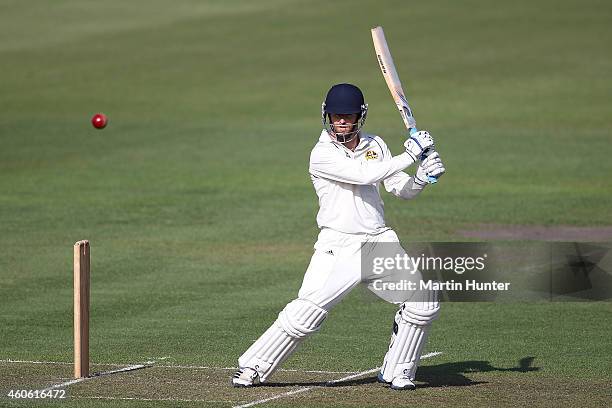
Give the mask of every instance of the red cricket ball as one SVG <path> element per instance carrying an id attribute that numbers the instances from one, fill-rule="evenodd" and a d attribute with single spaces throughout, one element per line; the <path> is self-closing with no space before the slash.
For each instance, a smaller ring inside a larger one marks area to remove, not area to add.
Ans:
<path id="1" fill-rule="evenodd" d="M 91 122 L 93 126 L 97 129 L 102 129 L 106 127 L 108 122 L 107 116 L 102 113 L 97 113 L 92 117 Z"/>

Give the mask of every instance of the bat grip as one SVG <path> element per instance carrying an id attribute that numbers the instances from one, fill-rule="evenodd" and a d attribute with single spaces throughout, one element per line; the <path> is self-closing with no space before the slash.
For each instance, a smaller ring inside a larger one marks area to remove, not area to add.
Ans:
<path id="1" fill-rule="evenodd" d="M 430 184 L 434 184 L 438 181 L 436 177 L 430 176 L 428 176 L 427 182 Z M 427 149 L 424 153 L 423 151 L 422 157 L 425 158 L 432 153 L 433 153 L 433 149 Z M 413 128 L 409 128 L 409 134 L 412 135 L 418 132 L 418 129 L 415 127 L 411 127 Z"/>

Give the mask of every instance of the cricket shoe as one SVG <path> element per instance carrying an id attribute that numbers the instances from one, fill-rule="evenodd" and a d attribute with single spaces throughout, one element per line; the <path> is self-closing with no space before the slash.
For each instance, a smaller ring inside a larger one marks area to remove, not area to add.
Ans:
<path id="1" fill-rule="evenodd" d="M 237 370 L 232 379 L 232 385 L 235 387 L 251 387 L 260 383 L 259 375 L 257 371 L 251 368 L 241 368 Z"/>
<path id="2" fill-rule="evenodd" d="M 394 378 L 392 382 L 386 381 L 383 377 L 383 375 L 380 371 L 377 376 L 377 380 L 379 383 L 390 384 L 392 389 L 397 390 L 412 390 L 416 389 L 416 386 L 413 382 L 409 377 L 405 375 L 401 375 Z"/>
<path id="3" fill-rule="evenodd" d="M 391 383 L 391 384 L 390 388 L 394 390 L 412 390 L 416 389 L 416 386 L 410 378 L 406 375 L 400 375 L 396 377 L 395 377 Z"/>

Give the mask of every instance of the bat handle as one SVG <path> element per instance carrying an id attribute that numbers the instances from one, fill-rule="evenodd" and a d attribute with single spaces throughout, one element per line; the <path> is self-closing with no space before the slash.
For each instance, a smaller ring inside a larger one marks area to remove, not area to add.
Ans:
<path id="1" fill-rule="evenodd" d="M 426 181 L 430 184 L 434 184 L 438 182 L 437 178 L 432 176 L 428 176 L 428 180 Z M 409 129 L 409 134 L 412 135 L 418 132 L 418 130 L 416 127 L 412 127 L 410 128 Z M 431 149 L 427 149 L 423 154 L 424 159 L 426 157 L 434 151 Z"/>

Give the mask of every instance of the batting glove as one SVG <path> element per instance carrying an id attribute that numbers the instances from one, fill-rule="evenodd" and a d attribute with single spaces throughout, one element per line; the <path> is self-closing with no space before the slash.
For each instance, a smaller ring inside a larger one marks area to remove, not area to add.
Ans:
<path id="1" fill-rule="evenodd" d="M 411 135 L 407 141 L 404 144 L 406 152 L 415 158 L 415 161 L 419 160 L 423 160 L 423 154 L 429 150 L 434 148 L 434 141 L 430 134 L 426 131 L 420 131 Z"/>
<path id="2" fill-rule="evenodd" d="M 427 181 L 429 177 L 433 177 L 437 179 L 442 176 L 445 172 L 445 168 L 440 158 L 438 153 L 434 151 L 423 160 L 418 167 L 415 177 L 415 182 L 420 185 L 428 184 Z"/>

